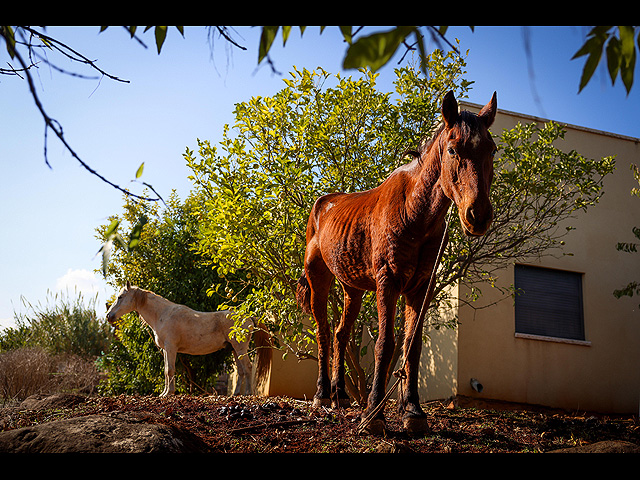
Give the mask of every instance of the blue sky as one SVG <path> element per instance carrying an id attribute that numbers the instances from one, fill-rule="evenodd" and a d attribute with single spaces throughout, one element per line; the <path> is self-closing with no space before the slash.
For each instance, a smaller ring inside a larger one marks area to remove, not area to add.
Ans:
<path id="1" fill-rule="evenodd" d="M 187 27 L 184 38 L 172 29 L 160 55 L 156 53 L 150 33 L 142 35 L 149 48 L 143 49 L 116 26 L 99 35 L 97 27 L 50 27 L 47 32 L 93 58 L 103 70 L 131 82 L 122 84 L 106 78 L 92 80 L 74 79 L 41 66 L 37 74 L 38 93 L 48 113 L 62 124 L 67 139 L 78 154 L 100 173 L 121 185 L 140 191 L 131 181 L 139 164 L 145 162 L 144 179 L 166 198 L 174 188 L 183 199 L 192 189 L 182 155 L 187 148 L 196 150 L 198 138 L 219 142 L 224 124 L 232 124 L 234 105 L 256 96 L 269 96 L 281 89 L 292 67 L 313 69 L 319 66 L 338 74 L 345 46 L 336 27 L 328 27 L 320 36 L 318 27 L 308 27 L 301 39 L 296 30 L 283 49 L 279 38 L 271 54 L 280 75 L 274 74 L 267 65 L 257 65 L 258 28 L 236 27 L 236 38 L 248 51 L 230 50 L 224 41 L 215 37 L 213 55 L 204 27 Z M 45 165 L 43 151 L 44 127 L 24 81 L 2 75 L 0 84 L 0 161 L 3 167 L 0 190 L 0 328 L 13 324 L 14 312 L 24 312 L 21 296 L 34 305 L 47 303 L 48 293 L 63 292 L 74 298 L 78 289 L 88 298 L 98 293 L 99 314 L 105 299 L 113 293 L 94 271 L 100 267 L 95 229 L 111 215 L 122 212 L 123 195 L 84 170 L 50 134 L 48 145 L 50 168 Z M 485 104 L 496 89 L 499 108 L 634 137 L 640 137 L 640 128 L 634 117 L 640 106 L 640 77 L 628 97 L 619 80 L 614 87 L 603 70 L 598 71 L 587 88 L 578 95 L 578 84 L 584 60 L 570 60 L 585 39 L 586 27 L 530 27 L 533 79 L 525 56 L 522 27 L 478 27 L 472 32 L 468 27 L 451 27 L 446 37 L 461 39 L 461 51 L 468 50 L 466 78 L 475 82 L 468 101 Z M 392 91 L 394 61 L 381 71 L 379 88 Z"/>

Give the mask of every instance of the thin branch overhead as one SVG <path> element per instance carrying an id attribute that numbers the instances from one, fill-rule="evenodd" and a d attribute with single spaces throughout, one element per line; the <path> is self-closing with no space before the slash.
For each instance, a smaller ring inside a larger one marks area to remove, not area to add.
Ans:
<path id="1" fill-rule="evenodd" d="M 27 80 L 31 96 L 44 121 L 45 126 L 44 137 L 44 155 L 45 163 L 51 168 L 48 156 L 48 135 L 51 130 L 65 148 L 80 164 L 87 171 L 105 183 L 128 196 L 143 201 L 161 201 L 162 199 L 150 185 L 146 184 L 157 196 L 153 197 L 136 194 L 110 180 L 101 174 L 78 155 L 64 136 L 63 129 L 59 122 L 48 114 L 39 97 L 36 88 L 31 72 L 41 62 L 64 74 L 85 78 L 91 78 L 70 72 L 56 66 L 41 53 L 46 53 L 46 49 L 58 52 L 71 60 L 88 66 L 99 73 L 99 77 L 106 77 L 119 82 L 129 82 L 106 72 L 97 66 L 93 61 L 61 42 L 29 27 L 17 27 L 15 31 L 10 27 L 1 27 L 0 34 L 5 41 L 11 58 L 18 62 L 20 68 L 1 69 L 0 73 L 18 75 L 22 78 Z M 20 45 L 27 49 L 27 60 L 18 49 Z M 16 39 L 14 31 L 20 32 L 21 38 Z M 38 40 L 37 44 L 31 43 L 34 38 Z M 25 38 L 25 34 L 29 34 L 29 39 Z"/>

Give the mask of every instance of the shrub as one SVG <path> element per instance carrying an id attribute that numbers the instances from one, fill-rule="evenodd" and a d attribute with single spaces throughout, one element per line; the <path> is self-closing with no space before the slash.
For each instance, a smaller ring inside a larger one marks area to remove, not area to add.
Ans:
<path id="1" fill-rule="evenodd" d="M 111 330 L 106 322 L 97 318 L 95 307 L 96 298 L 91 299 L 86 304 L 81 293 L 74 299 L 58 294 L 53 296 L 48 292 L 50 304 L 34 306 L 23 298 L 23 302 L 27 309 L 27 313 L 16 314 L 16 327 L 7 329 L 0 334 L 0 352 L 22 348 L 41 348 L 51 354 L 72 354 L 84 357 L 96 357 L 107 351 L 110 345 L 112 338 Z"/>

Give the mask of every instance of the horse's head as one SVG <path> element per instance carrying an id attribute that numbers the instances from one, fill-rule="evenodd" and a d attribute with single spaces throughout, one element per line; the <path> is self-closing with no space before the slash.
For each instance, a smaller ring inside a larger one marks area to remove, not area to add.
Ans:
<path id="1" fill-rule="evenodd" d="M 464 111 L 459 113 L 457 102 L 451 90 L 443 99 L 442 112 L 444 127 L 438 139 L 441 153 L 441 184 L 445 195 L 456 204 L 463 229 L 467 235 L 479 236 L 486 232 L 493 218 L 493 210 L 490 199 L 490 188 L 493 177 L 493 158 L 496 150 L 496 146 L 488 130 L 495 118 L 497 107 L 496 92 L 492 97 L 488 104 L 482 108 L 478 115 Z"/>
<path id="2" fill-rule="evenodd" d="M 108 309 L 106 316 L 107 321 L 112 325 L 122 316 L 135 310 L 134 286 L 133 288 L 128 280 L 126 286 L 121 289 L 116 300 Z"/>

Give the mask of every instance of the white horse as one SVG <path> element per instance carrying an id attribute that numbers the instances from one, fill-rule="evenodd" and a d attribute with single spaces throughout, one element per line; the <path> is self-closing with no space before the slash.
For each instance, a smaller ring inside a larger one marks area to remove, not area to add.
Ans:
<path id="1" fill-rule="evenodd" d="M 199 312 L 182 305 L 176 304 L 152 292 L 133 286 L 127 280 L 127 285 L 121 289 L 115 303 L 108 309 L 106 317 L 108 322 L 112 324 L 123 315 L 135 311 L 153 329 L 156 345 L 163 350 L 165 386 L 161 396 L 166 396 L 175 393 L 175 362 L 177 353 L 184 353 L 192 355 L 204 355 L 220 350 L 228 343 L 232 346 L 239 378 L 233 395 L 249 394 L 253 391 L 251 379 L 252 367 L 248 354 L 250 341 L 253 334 L 257 349 L 257 379 L 264 374 L 270 360 L 271 352 L 267 342 L 268 335 L 262 329 L 256 328 L 252 319 L 246 319 L 241 326 L 250 332 L 243 342 L 229 335 L 234 322 L 232 311 Z"/>

